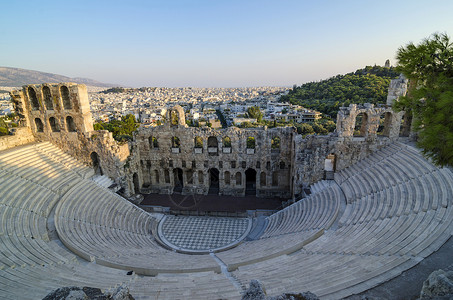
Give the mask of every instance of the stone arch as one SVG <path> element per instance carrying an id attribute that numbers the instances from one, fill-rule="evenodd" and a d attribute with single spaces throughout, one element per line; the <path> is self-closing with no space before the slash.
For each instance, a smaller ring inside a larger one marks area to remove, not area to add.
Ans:
<path id="1" fill-rule="evenodd" d="M 266 174 L 263 170 L 260 174 L 260 185 L 261 187 L 265 187 L 267 183 L 266 182 Z"/>
<path id="2" fill-rule="evenodd" d="M 63 84 L 60 88 L 60 93 L 63 104 L 63 108 L 68 110 L 72 109 L 72 104 L 70 99 L 70 95 L 68 87 L 64 85 Z"/>
<path id="3" fill-rule="evenodd" d="M 149 141 L 149 145 L 150 149 L 158 149 L 159 147 L 157 138 L 153 136 L 150 136 L 148 140 Z"/>
<path id="4" fill-rule="evenodd" d="M 225 171 L 224 174 L 224 179 L 225 185 L 230 185 L 231 181 L 231 176 L 229 171 Z"/>
<path id="5" fill-rule="evenodd" d="M 367 132 L 368 124 L 368 115 L 366 112 L 362 112 L 358 114 L 357 113 L 355 120 L 354 130 L 354 134 L 352 135 L 359 137 L 365 137 Z"/>
<path id="6" fill-rule="evenodd" d="M 102 168 L 101 168 L 99 155 L 95 152 L 92 152 L 90 155 L 90 156 L 95 173 L 95 175 L 103 175 Z"/>
<path id="7" fill-rule="evenodd" d="M 209 193 L 212 194 L 218 194 L 219 192 L 219 170 L 216 168 L 210 168 L 209 171 Z"/>
<path id="8" fill-rule="evenodd" d="M 194 178 L 193 174 L 194 176 L 193 172 L 194 173 L 192 169 L 190 169 L 186 171 L 186 182 L 189 184 L 193 184 L 193 176 Z"/>
<path id="9" fill-rule="evenodd" d="M 400 127 L 399 136 L 402 137 L 409 137 L 410 135 L 412 124 L 412 114 L 409 112 L 405 112 L 401 120 Z"/>
<path id="10" fill-rule="evenodd" d="M 170 174 L 168 169 L 165 169 L 164 171 L 164 175 L 165 183 L 169 184 L 170 182 Z"/>
<path id="11" fill-rule="evenodd" d="M 217 148 L 218 146 L 218 142 L 217 137 L 213 136 L 209 136 L 208 139 L 208 147 L 213 148 Z"/>
<path id="12" fill-rule="evenodd" d="M 47 110 L 54 110 L 54 109 L 51 92 L 50 88 L 47 86 L 43 86 L 42 88 L 42 92 L 44 100 L 44 103 Z"/>
<path id="13" fill-rule="evenodd" d="M 254 137 L 249 136 L 248 138 L 247 136 L 246 144 L 246 148 L 249 149 L 255 149 L 256 145 L 256 142 Z"/>
<path id="14" fill-rule="evenodd" d="M 37 97 L 35 89 L 33 87 L 29 86 L 28 89 L 28 94 L 30 102 L 30 103 L 32 110 L 38 110 L 40 109 L 40 105 Z"/>
<path id="15" fill-rule="evenodd" d="M 278 174 L 279 175 L 277 171 L 274 171 L 272 174 L 272 186 L 278 186 L 279 179 L 278 176 L 279 178 Z"/>
<path id="16" fill-rule="evenodd" d="M 194 139 L 194 148 L 203 148 L 203 141 L 202 137 L 198 136 L 197 135 Z"/>
<path id="17" fill-rule="evenodd" d="M 382 113 L 379 118 L 379 122 L 378 127 L 376 132 L 377 134 L 382 136 L 389 137 L 391 130 L 393 116 L 392 112 L 387 111 L 387 112 Z"/>
<path id="18" fill-rule="evenodd" d="M 58 123 L 58 122 L 55 117 L 50 117 L 49 120 L 49 122 L 52 132 L 58 132 L 60 131 L 60 127 Z"/>
<path id="19" fill-rule="evenodd" d="M 170 126 L 186 126 L 185 119 L 185 115 L 184 110 L 181 106 L 177 105 L 167 111 L 166 117 L 168 122 L 169 122 Z"/>
<path id="20" fill-rule="evenodd" d="M 154 173 L 155 177 L 154 175 L 155 184 L 159 184 L 160 183 L 159 172 L 158 170 L 154 170 Z"/>
<path id="21" fill-rule="evenodd" d="M 134 193 L 136 194 L 140 193 L 140 185 L 138 175 L 137 173 L 133 173 L 133 179 Z"/>
<path id="22" fill-rule="evenodd" d="M 183 174 L 183 170 L 180 168 L 177 168 L 173 169 L 174 187 L 174 192 L 182 192 L 182 190 L 184 186 Z"/>
<path id="23" fill-rule="evenodd" d="M 241 186 L 242 184 L 242 176 L 241 172 L 237 172 L 235 176 L 236 187 L 237 186 Z"/>
<path id="24" fill-rule="evenodd" d="M 172 148 L 180 148 L 180 140 L 177 136 L 173 136 L 171 140 L 172 146 Z"/>
<path id="25" fill-rule="evenodd" d="M 280 150 L 280 144 L 281 140 L 280 137 L 277 136 L 275 137 L 271 140 L 271 149 L 274 150 Z"/>
<path id="26" fill-rule="evenodd" d="M 246 183 L 246 187 L 245 194 L 248 195 L 256 195 L 256 177 L 257 173 L 255 169 L 251 168 L 249 168 L 245 171 Z"/>
<path id="27" fill-rule="evenodd" d="M 198 173 L 198 183 L 200 184 L 204 184 L 204 176 L 203 171 L 199 170 Z"/>
<path id="28" fill-rule="evenodd" d="M 77 131 L 75 122 L 74 121 L 72 117 L 73 116 L 68 116 L 66 117 L 66 121 L 67 131 L 70 132 L 75 132 Z"/>
<path id="29" fill-rule="evenodd" d="M 231 142 L 231 138 L 229 136 L 225 136 L 222 141 L 223 147 L 226 148 L 231 148 L 232 144 Z"/>
<path id="30" fill-rule="evenodd" d="M 37 132 L 44 132 L 44 127 L 43 123 L 40 118 L 35 118 L 36 133 Z"/>

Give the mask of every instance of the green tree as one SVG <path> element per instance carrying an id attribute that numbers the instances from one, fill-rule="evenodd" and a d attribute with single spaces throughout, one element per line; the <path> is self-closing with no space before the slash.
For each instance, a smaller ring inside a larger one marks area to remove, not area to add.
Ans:
<path id="1" fill-rule="evenodd" d="M 255 118 L 259 124 L 261 122 L 263 117 L 263 113 L 261 112 L 260 108 L 256 106 L 252 106 L 247 109 L 247 113 L 249 118 Z"/>
<path id="2" fill-rule="evenodd" d="M 309 134 L 313 134 L 314 133 L 314 129 L 313 128 L 310 124 L 306 123 L 301 123 L 303 124 L 298 124 L 296 128 L 297 128 L 298 135 L 299 134 L 305 135 Z"/>
<path id="3" fill-rule="evenodd" d="M 453 165 L 453 44 L 447 34 L 439 34 L 435 33 L 417 45 L 410 43 L 398 49 L 397 54 L 398 65 L 397 69 L 409 79 L 409 86 L 407 95 L 394 104 L 394 108 L 398 110 L 404 110 L 414 115 L 414 128 L 418 133 L 417 145 L 423 149 L 423 153 L 439 165 Z"/>

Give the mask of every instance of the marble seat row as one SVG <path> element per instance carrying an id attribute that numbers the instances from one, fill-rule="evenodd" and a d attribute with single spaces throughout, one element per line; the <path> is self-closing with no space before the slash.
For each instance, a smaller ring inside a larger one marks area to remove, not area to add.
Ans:
<path id="1" fill-rule="evenodd" d="M 58 235 L 65 245 L 75 253 L 88 260 L 95 261 L 99 264 L 119 268 L 133 270 L 138 273 L 148 275 L 154 275 L 164 272 L 176 273 L 210 271 L 220 271 L 219 265 L 208 255 L 195 256 L 188 260 L 186 255 L 167 250 L 158 244 L 151 231 L 151 224 L 155 221 L 151 216 L 124 199 L 88 180 L 83 180 L 64 196 L 58 204 L 55 214 L 55 222 Z"/>
<path id="2" fill-rule="evenodd" d="M 268 294 L 273 295 L 290 290 L 309 290 L 326 299 L 336 299 L 366 290 L 392 278 L 415 265 L 441 247 L 453 234 L 453 173 L 448 169 L 435 167 L 421 156 L 419 151 L 407 145 L 398 144 L 383 149 L 347 169 L 335 178 L 340 185 L 346 197 L 346 206 L 337 227 L 326 230 L 322 235 L 303 246 L 300 250 L 287 255 L 282 255 L 248 265 L 241 265 L 232 273 L 244 283 L 254 278 L 261 280 L 267 288 Z"/>
<path id="3" fill-rule="evenodd" d="M 313 194 L 306 198 L 302 199 L 295 203 L 275 213 L 267 218 L 268 224 L 261 238 L 267 238 L 284 234 L 292 233 L 305 230 L 320 229 L 328 229 L 335 219 L 337 217 L 342 197 L 340 188 L 337 184 L 333 184 L 314 194 Z"/>

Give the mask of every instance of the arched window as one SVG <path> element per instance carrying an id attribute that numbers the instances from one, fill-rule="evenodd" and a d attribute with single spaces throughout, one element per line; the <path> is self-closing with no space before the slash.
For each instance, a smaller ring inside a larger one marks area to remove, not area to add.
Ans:
<path id="1" fill-rule="evenodd" d="M 167 169 L 164 170 L 165 183 L 168 183 L 166 184 L 170 183 L 170 177 L 169 170 Z"/>
<path id="2" fill-rule="evenodd" d="M 409 112 L 405 112 L 403 117 L 401 121 L 400 130 L 400 137 L 409 137 L 411 131 L 412 123 L 412 114 Z"/>
<path id="3" fill-rule="evenodd" d="M 200 136 L 196 136 L 194 139 L 194 147 L 197 148 L 203 148 L 203 140 Z"/>
<path id="4" fill-rule="evenodd" d="M 74 121 L 72 117 L 71 116 L 67 116 L 66 119 L 66 124 L 68 133 L 69 132 L 76 132 L 77 130 L 76 131 L 76 126 Z"/>
<path id="5" fill-rule="evenodd" d="M 103 175 L 103 173 L 100 164 L 100 160 L 98 154 L 96 152 L 92 152 L 90 155 L 92 162 L 93 167 L 96 175 Z"/>
<path id="6" fill-rule="evenodd" d="M 264 171 L 260 173 L 260 186 L 262 187 L 266 186 L 266 174 Z"/>
<path id="7" fill-rule="evenodd" d="M 388 137 L 390 133 L 392 121 L 392 113 L 390 112 L 386 112 L 385 114 L 381 114 L 379 120 L 379 125 L 376 133 L 379 135 L 386 136 Z"/>
<path id="8" fill-rule="evenodd" d="M 272 173 L 272 186 L 278 186 L 278 171 L 277 173 L 276 171 Z"/>
<path id="9" fill-rule="evenodd" d="M 159 184 L 159 171 L 157 170 L 154 171 L 155 175 L 154 173 L 155 177 L 155 183 L 158 184 Z"/>
<path id="10" fill-rule="evenodd" d="M 365 113 L 359 113 L 356 117 L 355 125 L 354 130 L 354 136 L 363 137 L 365 137 L 367 132 L 368 124 L 368 115 Z"/>
<path id="11" fill-rule="evenodd" d="M 44 126 L 40 118 L 35 118 L 35 124 L 37 133 L 38 132 L 43 132 L 44 130 Z"/>
<path id="12" fill-rule="evenodd" d="M 224 175 L 224 179 L 225 185 L 230 185 L 230 176 L 231 176 L 229 171 L 225 171 Z"/>
<path id="13" fill-rule="evenodd" d="M 191 170 L 187 170 L 186 173 L 186 179 L 188 184 L 193 184 L 193 170 L 189 169 Z"/>
<path id="14" fill-rule="evenodd" d="M 173 138 L 172 136 L 172 148 L 180 148 L 180 139 L 178 137 L 174 136 Z"/>
<path id="15" fill-rule="evenodd" d="M 280 169 L 285 169 L 285 162 L 283 161 L 281 161 L 279 165 Z"/>
<path id="16" fill-rule="evenodd" d="M 40 107 L 39 102 L 37 98 L 35 90 L 31 86 L 29 87 L 28 88 L 28 92 L 30 103 L 33 111 L 34 110 L 39 110 Z"/>
<path id="17" fill-rule="evenodd" d="M 198 180 L 199 184 L 203 184 L 204 182 L 204 175 L 202 171 L 200 171 L 202 170 L 198 171 Z"/>
<path id="18" fill-rule="evenodd" d="M 149 143 L 150 149 L 158 149 L 159 147 L 158 145 L 158 141 L 156 137 L 152 136 L 150 137 L 149 138 Z"/>
<path id="19" fill-rule="evenodd" d="M 278 137 L 274 137 L 271 141 L 271 149 L 275 150 L 279 150 L 280 148 L 280 138 Z"/>
<path id="20" fill-rule="evenodd" d="M 211 148 L 217 148 L 218 146 L 218 142 L 216 137 L 212 136 L 211 136 L 209 137 L 208 138 L 208 147 Z"/>
<path id="21" fill-rule="evenodd" d="M 42 91 L 44 99 L 45 106 L 47 110 L 52 110 L 54 109 L 53 104 L 50 88 L 48 86 L 44 86 L 42 89 Z"/>
<path id="22" fill-rule="evenodd" d="M 178 112 L 174 110 L 172 110 L 170 114 L 170 120 L 171 118 L 170 122 L 172 126 L 177 126 L 179 123 L 179 119 Z"/>
<path id="23" fill-rule="evenodd" d="M 246 148 L 249 149 L 255 149 L 255 138 L 253 137 L 248 137 L 246 143 Z"/>
<path id="24" fill-rule="evenodd" d="M 63 103 L 64 110 L 65 109 L 72 109 L 72 104 L 70 100 L 70 95 L 68 87 L 64 86 L 61 86 L 60 88 L 60 92 Z"/>
<path id="25" fill-rule="evenodd" d="M 134 172 L 133 177 L 134 193 L 137 194 L 140 192 L 140 187 L 138 175 L 139 174 L 135 173 Z"/>
<path id="26" fill-rule="evenodd" d="M 235 178 L 236 182 L 236 186 L 241 186 L 242 184 L 242 174 L 239 172 L 237 172 Z"/>
<path id="27" fill-rule="evenodd" d="M 224 148 L 231 148 L 231 138 L 227 136 L 225 138 L 224 136 L 222 143 Z"/>
<path id="28" fill-rule="evenodd" d="M 54 117 L 50 117 L 49 120 L 49 122 L 52 132 L 58 132 L 60 131 L 60 127 L 57 121 Z"/>

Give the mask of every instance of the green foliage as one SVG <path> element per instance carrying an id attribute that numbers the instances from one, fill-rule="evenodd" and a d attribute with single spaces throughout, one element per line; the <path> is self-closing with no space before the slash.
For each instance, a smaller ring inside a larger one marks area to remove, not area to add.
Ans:
<path id="1" fill-rule="evenodd" d="M 194 140 L 195 146 L 195 148 L 202 148 L 203 146 L 203 140 L 200 136 L 196 136 Z"/>
<path id="2" fill-rule="evenodd" d="M 280 138 L 278 137 L 274 137 L 271 141 L 271 149 L 280 149 Z"/>
<path id="3" fill-rule="evenodd" d="M 8 128 L 2 127 L 0 127 L 0 136 L 8 135 L 9 133 Z"/>
<path id="4" fill-rule="evenodd" d="M 335 116 L 341 106 L 347 106 L 352 103 L 371 103 L 376 104 L 385 102 L 387 96 L 388 88 L 391 79 L 398 77 L 399 73 L 396 72 L 394 68 L 388 68 L 377 66 L 368 66 L 362 69 L 343 75 L 338 75 L 323 81 L 306 83 L 298 87 L 294 85 L 287 95 L 281 96 L 280 101 L 299 105 L 319 111 L 326 115 Z"/>
<path id="5" fill-rule="evenodd" d="M 306 123 L 301 123 L 296 126 L 297 132 L 298 133 L 304 135 L 313 134 L 315 133 L 313 128 L 310 124 Z"/>
<path id="6" fill-rule="evenodd" d="M 136 131 L 139 126 L 139 124 L 131 113 L 125 116 L 122 116 L 121 120 L 113 120 L 107 123 L 102 122 L 93 124 L 94 130 L 107 130 L 112 132 L 114 138 L 118 141 L 124 142 L 132 139 L 132 135 L 134 131 Z"/>
<path id="7" fill-rule="evenodd" d="M 227 148 L 231 147 L 231 138 L 229 137 L 225 137 L 223 140 L 223 147 L 227 147 Z"/>
<path id="8" fill-rule="evenodd" d="M 397 53 L 398 65 L 398 70 L 404 74 L 409 80 L 408 94 L 404 97 L 400 97 L 400 101 L 395 102 L 394 109 L 403 110 L 414 113 L 414 128 L 418 133 L 418 145 L 422 148 L 425 155 L 432 158 L 434 162 L 440 165 L 453 165 L 453 44 L 447 34 L 434 34 L 417 45 L 411 43 L 399 48 Z"/>
<path id="9" fill-rule="evenodd" d="M 248 137 L 246 143 L 246 147 L 249 149 L 255 149 L 255 138 L 253 137 Z"/>
<path id="10" fill-rule="evenodd" d="M 126 91 L 126 89 L 119 87 L 112 87 L 114 88 L 110 88 L 106 90 L 99 92 L 102 93 L 106 94 L 111 93 L 122 93 Z"/>
<path id="11" fill-rule="evenodd" d="M 174 136 L 173 138 L 172 136 L 172 147 L 175 148 L 180 148 L 180 139 L 178 137 Z"/>
<path id="12" fill-rule="evenodd" d="M 263 113 L 261 112 L 260 108 L 256 106 L 252 106 L 247 109 L 247 114 L 249 118 L 253 118 L 257 120 L 258 124 L 259 123 L 261 122 L 263 117 Z"/>

